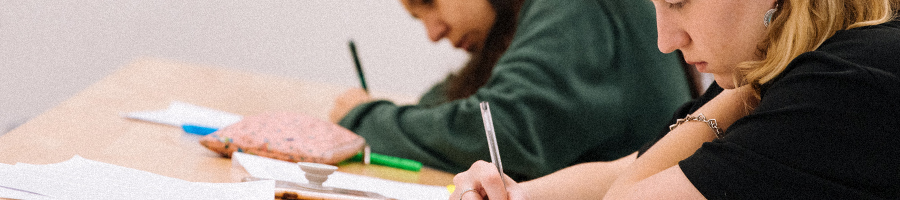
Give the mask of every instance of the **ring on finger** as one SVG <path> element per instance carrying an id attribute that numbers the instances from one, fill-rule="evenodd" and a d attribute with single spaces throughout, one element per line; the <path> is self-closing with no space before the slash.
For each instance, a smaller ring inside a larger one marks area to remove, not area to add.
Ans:
<path id="1" fill-rule="evenodd" d="M 460 199 L 458 200 L 462 200 L 463 196 L 468 192 L 472 192 L 473 190 L 477 195 L 478 193 L 475 189 L 471 188 L 466 190 L 460 194 Z"/>

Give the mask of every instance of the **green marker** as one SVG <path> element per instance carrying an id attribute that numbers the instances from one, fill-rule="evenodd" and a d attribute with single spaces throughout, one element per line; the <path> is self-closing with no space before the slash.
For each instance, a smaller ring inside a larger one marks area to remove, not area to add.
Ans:
<path id="1" fill-rule="evenodd" d="M 385 166 L 402 169 L 413 171 L 420 171 L 423 166 L 421 162 L 403 158 L 395 157 L 379 154 L 374 153 L 370 153 L 370 163 Z M 361 152 L 356 155 L 347 161 L 364 161 L 363 152 Z"/>

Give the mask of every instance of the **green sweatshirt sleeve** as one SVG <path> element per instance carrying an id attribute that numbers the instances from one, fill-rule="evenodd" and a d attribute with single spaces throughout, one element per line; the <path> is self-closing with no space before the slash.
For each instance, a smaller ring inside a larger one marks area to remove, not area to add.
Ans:
<path id="1" fill-rule="evenodd" d="M 526 1 L 521 10 L 516 34 L 511 45 L 498 62 L 488 83 L 469 98 L 438 104 L 433 103 L 401 106 L 388 101 L 375 101 L 355 107 L 339 124 L 364 137 L 374 152 L 417 160 L 428 166 L 454 173 L 464 171 L 476 160 L 490 160 L 478 103 L 482 101 L 490 102 L 499 149 L 506 173 L 518 181 L 533 179 L 579 162 L 612 160 L 632 153 L 657 133 L 678 105 L 688 100 L 688 87 L 675 56 L 662 54 L 656 49 L 655 20 L 652 6 L 648 1 L 546 0 Z M 438 95 L 435 87 L 428 95 Z M 422 99 L 440 99 L 426 96 Z"/>

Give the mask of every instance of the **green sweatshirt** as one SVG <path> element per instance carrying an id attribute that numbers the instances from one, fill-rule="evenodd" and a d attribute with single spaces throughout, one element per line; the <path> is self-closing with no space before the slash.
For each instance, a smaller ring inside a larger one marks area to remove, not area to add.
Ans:
<path id="1" fill-rule="evenodd" d="M 397 105 L 388 101 L 375 101 L 355 107 L 339 124 L 364 137 L 374 152 L 416 160 L 427 166 L 454 173 L 464 171 L 476 160 L 491 161 L 478 102 L 489 101 L 504 171 L 518 181 L 533 179 L 581 162 L 614 160 L 632 153 L 657 134 L 678 106 L 689 99 L 689 87 L 676 55 L 659 53 L 656 43 L 655 13 L 650 1 L 615 0 L 526 0 L 519 14 L 518 27 L 511 45 L 498 62 L 488 83 L 469 98 L 446 102 L 443 93 L 446 82 L 439 83 L 421 99 L 418 105 Z"/>

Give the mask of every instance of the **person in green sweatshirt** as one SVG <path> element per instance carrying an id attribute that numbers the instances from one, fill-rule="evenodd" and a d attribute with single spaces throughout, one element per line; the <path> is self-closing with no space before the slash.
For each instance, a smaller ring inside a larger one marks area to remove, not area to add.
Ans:
<path id="1" fill-rule="evenodd" d="M 430 167 L 454 173 L 465 171 L 474 161 L 490 159 L 479 103 L 483 101 L 489 102 L 500 153 L 506 174 L 518 181 L 529 180 L 581 162 L 614 160 L 632 153 L 654 137 L 677 107 L 691 98 L 691 86 L 677 54 L 663 54 L 657 51 L 654 9 L 650 1 L 579 0 L 477 0 L 467 1 L 445 0 L 400 0 L 412 16 L 422 21 L 432 42 L 447 38 L 456 47 L 470 52 L 472 58 L 460 71 L 434 86 L 414 105 L 398 105 L 390 101 L 373 99 L 361 89 L 352 89 L 339 96 L 330 115 L 331 120 L 365 138 L 373 152 L 416 160 Z"/>

